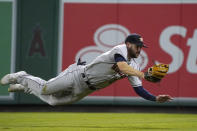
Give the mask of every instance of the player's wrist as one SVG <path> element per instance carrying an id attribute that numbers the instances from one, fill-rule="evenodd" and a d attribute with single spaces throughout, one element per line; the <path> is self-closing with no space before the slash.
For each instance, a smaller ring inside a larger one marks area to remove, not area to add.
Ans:
<path id="1" fill-rule="evenodd" d="M 143 71 L 142 73 L 142 79 L 146 78 L 145 77 L 145 75 Z"/>
<path id="2" fill-rule="evenodd" d="M 159 96 L 156 96 L 155 99 L 156 102 L 160 103 L 159 98 Z"/>
<path id="3" fill-rule="evenodd" d="M 144 79 L 144 75 L 145 76 L 143 72 L 139 72 L 138 75 L 138 76 L 140 79 Z"/>

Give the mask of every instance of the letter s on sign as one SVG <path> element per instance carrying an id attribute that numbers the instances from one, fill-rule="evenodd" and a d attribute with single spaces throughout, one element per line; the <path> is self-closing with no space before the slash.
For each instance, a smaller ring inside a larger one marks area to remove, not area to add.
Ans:
<path id="1" fill-rule="evenodd" d="M 182 26 L 170 26 L 163 30 L 163 31 L 160 36 L 160 45 L 162 49 L 163 50 L 172 57 L 172 62 L 170 64 L 169 73 L 172 73 L 177 71 L 181 66 L 184 60 L 184 54 L 181 49 L 173 44 L 170 40 L 171 37 L 176 34 L 181 35 L 183 37 L 187 36 L 186 35 L 186 31 L 187 32 L 186 28 Z"/>

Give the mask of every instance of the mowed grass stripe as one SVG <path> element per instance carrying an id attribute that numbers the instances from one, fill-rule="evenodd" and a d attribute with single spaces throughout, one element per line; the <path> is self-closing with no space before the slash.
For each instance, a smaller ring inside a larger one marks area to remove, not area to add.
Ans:
<path id="1" fill-rule="evenodd" d="M 13 131 L 22 130 L 39 130 L 46 131 L 54 130 L 77 131 L 102 130 L 107 131 L 132 130 L 197 130 L 197 114 L 173 114 L 151 113 L 84 113 L 50 112 L 32 112 L 25 113 L 19 112 L 13 113 L 15 112 L 0 112 L 0 130 L 15 130 Z"/>

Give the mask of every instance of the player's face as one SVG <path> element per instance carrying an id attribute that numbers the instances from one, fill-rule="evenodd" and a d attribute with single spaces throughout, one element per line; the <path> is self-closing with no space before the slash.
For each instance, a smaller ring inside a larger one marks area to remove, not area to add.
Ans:
<path id="1" fill-rule="evenodd" d="M 127 43 L 128 55 L 132 58 L 137 58 L 140 54 L 142 46 L 141 48 L 141 46 L 137 46 L 136 44 Z"/>

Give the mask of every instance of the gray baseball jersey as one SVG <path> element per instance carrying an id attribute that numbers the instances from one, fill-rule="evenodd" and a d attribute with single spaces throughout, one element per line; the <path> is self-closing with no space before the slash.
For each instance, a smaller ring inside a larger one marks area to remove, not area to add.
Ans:
<path id="1" fill-rule="evenodd" d="M 136 62 L 135 59 L 128 60 L 127 55 L 127 49 L 125 44 L 123 44 L 121 45 L 115 46 L 115 47 L 108 51 L 104 53 L 99 56 L 89 64 L 86 67 L 86 74 L 90 83 L 98 88 L 103 88 L 109 85 L 117 80 L 121 78 L 121 76 L 116 72 L 112 69 L 113 64 L 115 64 L 116 63 L 114 57 L 115 54 L 119 54 L 123 56 L 128 64 L 135 69 L 140 70 L 139 66 Z M 128 76 L 128 79 L 133 87 L 140 86 L 142 85 L 142 81 L 136 76 Z"/>

